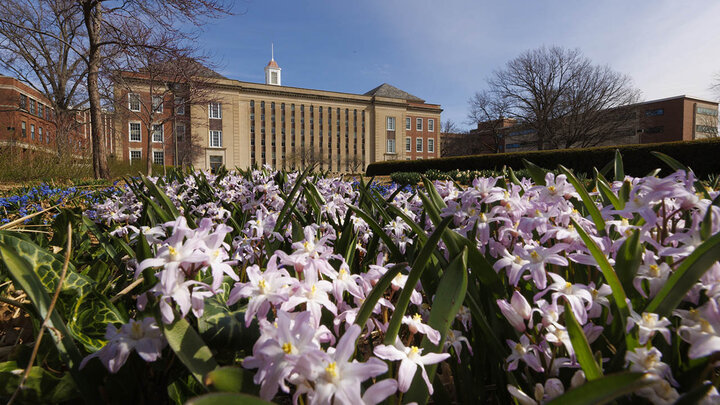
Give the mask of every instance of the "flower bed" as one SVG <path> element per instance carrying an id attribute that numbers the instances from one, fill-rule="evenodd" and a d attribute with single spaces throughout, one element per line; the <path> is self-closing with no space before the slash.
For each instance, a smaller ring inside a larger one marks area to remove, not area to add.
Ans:
<path id="1" fill-rule="evenodd" d="M 54 346 L 43 349 L 58 358 L 49 362 L 58 375 L 36 365 L 36 374 L 73 382 L 64 399 L 79 395 L 89 401 L 112 392 L 121 403 L 141 399 L 211 401 L 221 394 L 253 403 L 268 400 L 319 403 L 428 402 L 452 402 L 589 403 L 603 400 L 673 402 L 684 395 L 686 400 L 720 401 L 712 382 L 720 344 L 719 284 L 720 228 L 719 194 L 682 170 L 667 177 L 624 177 L 618 164 L 615 181 L 594 178 L 592 193 L 568 170 L 558 175 L 531 169 L 534 179 L 478 177 L 465 189 L 449 181 L 424 182 L 424 187 L 405 190 L 269 170 L 213 174 L 172 172 L 167 178 L 131 179 L 126 189 L 83 213 L 67 208 L 56 220 L 56 246 L 71 245 L 70 263 L 58 307 L 49 318 Z M 63 273 L 63 259 L 14 234 L 0 232 L 0 253 L 10 278 L 37 304 L 49 299 Z M 40 305 L 38 315 L 47 316 L 47 307 Z M 61 232 L 70 222 L 73 233 Z"/>

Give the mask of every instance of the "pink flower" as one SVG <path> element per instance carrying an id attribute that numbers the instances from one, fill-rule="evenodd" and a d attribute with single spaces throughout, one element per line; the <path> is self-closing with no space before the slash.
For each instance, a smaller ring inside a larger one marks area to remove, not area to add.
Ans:
<path id="1" fill-rule="evenodd" d="M 408 325 L 409 329 L 412 334 L 419 333 L 426 335 L 430 342 L 436 345 L 439 343 L 441 336 L 439 332 L 428 325 L 424 324 L 420 315 L 416 313 L 416 314 L 412 316 L 404 316 L 401 323 Z"/>
<path id="2" fill-rule="evenodd" d="M 540 362 L 538 349 L 535 345 L 531 345 L 529 339 L 526 335 L 521 335 L 519 342 L 515 342 L 509 339 L 505 341 L 512 350 L 512 352 L 506 361 L 508 362 L 507 370 L 512 371 L 516 369 L 520 360 L 522 360 L 531 368 L 539 372 L 545 371 Z"/>
<path id="3" fill-rule="evenodd" d="M 162 350 L 166 344 L 165 339 L 160 329 L 153 318 L 147 317 L 138 322 L 132 318 L 129 323 L 122 325 L 119 330 L 112 324 L 107 324 L 105 338 L 109 341 L 102 349 L 84 358 L 79 366 L 81 370 L 91 358 L 98 357 L 106 368 L 112 373 L 116 373 L 124 364 L 132 350 L 135 349 L 139 356 L 147 362 L 153 362 L 159 358 Z"/>
<path id="4" fill-rule="evenodd" d="M 286 301 L 287 302 L 289 290 L 286 286 L 291 286 L 298 281 L 290 276 L 285 269 L 277 269 L 277 256 L 272 256 L 269 261 L 267 269 L 262 273 L 257 265 L 249 266 L 246 271 L 249 281 L 246 283 L 236 283 L 228 298 L 227 304 L 232 305 L 242 298 L 250 298 L 245 315 L 245 320 L 246 326 L 249 326 L 255 316 L 261 319 L 266 317 L 271 305 L 277 306 Z"/>
<path id="5" fill-rule="evenodd" d="M 374 354 L 380 358 L 392 361 L 401 361 L 398 373 L 398 390 L 402 392 L 407 392 L 411 384 L 418 367 L 421 369 L 422 376 L 427 385 L 429 394 L 433 394 L 433 388 L 425 369 L 424 366 L 441 362 L 451 356 L 447 353 L 429 353 L 422 356 L 422 350 L 415 346 L 405 347 L 398 337 L 393 345 L 382 345 L 375 347 Z"/>
<path id="6" fill-rule="evenodd" d="M 638 314 L 631 309 L 631 315 L 627 320 L 627 328 L 626 332 L 628 332 L 636 325 L 638 326 L 639 334 L 639 343 L 642 345 L 646 344 L 653 337 L 656 332 L 660 332 L 663 336 L 666 342 L 670 345 L 670 330 L 666 327 L 672 324 L 666 317 L 659 318 L 658 314 L 643 312 L 642 316 Z"/>
<path id="7" fill-rule="evenodd" d="M 532 309 L 527 301 L 520 292 L 515 290 L 509 304 L 506 300 L 497 300 L 497 303 L 501 311 L 511 325 L 518 331 L 522 333 L 526 331 L 526 326 L 525 321 L 530 319 L 532 311 Z"/>

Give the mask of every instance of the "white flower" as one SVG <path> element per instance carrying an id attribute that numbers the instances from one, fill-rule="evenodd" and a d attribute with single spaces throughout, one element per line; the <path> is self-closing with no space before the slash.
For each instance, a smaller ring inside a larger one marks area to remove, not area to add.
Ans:
<path id="1" fill-rule="evenodd" d="M 425 369 L 424 365 L 439 363 L 447 359 L 450 355 L 446 353 L 429 353 L 422 356 L 422 350 L 415 346 L 405 347 L 398 337 L 394 345 L 382 345 L 375 347 L 374 354 L 383 359 L 394 361 L 401 361 L 398 373 L 398 389 L 402 392 L 407 392 L 418 367 L 421 369 L 422 376 L 426 383 L 430 394 L 433 394 L 433 388 Z"/>
<path id="2" fill-rule="evenodd" d="M 81 370 L 91 358 L 98 357 L 106 368 L 112 373 L 116 373 L 126 361 L 132 350 L 135 349 L 140 357 L 147 362 L 153 362 L 159 358 L 162 350 L 166 344 L 165 339 L 160 329 L 154 319 L 150 317 L 146 317 L 141 321 L 137 321 L 131 318 L 130 322 L 122 326 L 119 330 L 111 324 L 107 325 L 105 337 L 109 341 L 102 349 L 84 358 L 80 365 Z"/>

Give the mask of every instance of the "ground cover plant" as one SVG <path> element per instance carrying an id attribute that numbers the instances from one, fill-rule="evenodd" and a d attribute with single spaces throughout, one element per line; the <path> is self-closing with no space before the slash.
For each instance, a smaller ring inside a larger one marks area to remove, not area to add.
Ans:
<path id="1" fill-rule="evenodd" d="M 692 171 L 666 156 L 659 156 L 676 171 L 668 176 L 629 177 L 624 174 L 621 156 L 615 157 L 610 180 L 599 173 L 583 182 L 562 166 L 555 174 L 528 163 L 526 179 L 509 169 L 504 176 L 475 178 L 469 186 L 424 178 L 422 186 L 402 189 L 299 173 L 258 170 L 210 173 L 171 171 L 167 177 L 128 179 L 125 188 L 85 207 L 66 207 L 53 220 L 50 235 L 0 230 L 3 285 L 27 293 L 26 301 L 2 299 L 28 312 L 42 341 L 17 346 L 0 365 L 0 395 L 23 402 L 132 402 L 145 401 L 207 403 L 221 401 L 319 403 L 453 403 L 631 403 L 718 402 L 716 362 L 720 351 L 720 264 L 720 199 L 717 187 L 696 179 Z"/>

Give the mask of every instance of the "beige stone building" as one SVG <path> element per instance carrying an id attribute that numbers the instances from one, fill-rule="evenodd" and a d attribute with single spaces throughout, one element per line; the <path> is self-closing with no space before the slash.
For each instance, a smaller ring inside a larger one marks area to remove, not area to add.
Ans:
<path id="1" fill-rule="evenodd" d="M 196 168 L 213 169 L 220 166 L 245 168 L 266 165 L 280 169 L 301 169 L 314 164 L 319 169 L 339 173 L 362 172 L 371 162 L 402 159 L 421 159 L 439 157 L 439 140 L 441 108 L 387 84 L 383 84 L 364 94 L 353 94 L 282 86 L 281 69 L 273 58 L 265 68 L 265 84 L 260 84 L 215 77 L 211 81 L 212 102 L 182 105 L 166 96 L 157 102 L 163 103 L 162 134 L 153 145 L 153 160 L 168 165 L 178 164 L 175 153 L 184 141 L 198 144 L 193 159 Z M 143 127 L 119 117 L 116 130 L 122 141 L 117 143 L 116 156 L 126 160 L 144 159 L 146 151 Z M 118 95 L 133 100 L 153 98 L 138 86 L 138 91 Z"/>

